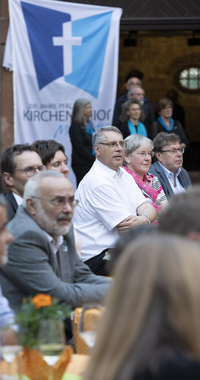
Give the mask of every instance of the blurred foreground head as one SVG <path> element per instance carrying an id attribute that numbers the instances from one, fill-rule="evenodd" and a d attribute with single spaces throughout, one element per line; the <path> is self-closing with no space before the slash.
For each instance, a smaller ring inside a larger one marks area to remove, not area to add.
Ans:
<path id="1" fill-rule="evenodd" d="M 163 210 L 162 214 L 159 220 L 159 227 L 160 231 L 172 233 L 185 236 L 193 240 L 200 240 L 200 186 L 195 186 L 188 189 L 185 192 L 177 194 L 170 198 L 169 204 L 167 206 L 165 210 Z"/>
<path id="2" fill-rule="evenodd" d="M 200 359 L 200 332 L 199 328 L 200 316 L 200 261 L 199 246 L 195 243 L 183 238 L 170 235 L 153 234 L 155 235 L 137 239 L 128 245 L 118 261 L 114 274 L 114 283 L 107 298 L 105 315 L 99 327 L 97 342 L 84 378 L 88 380 L 113 380 L 121 379 L 132 380 L 143 372 L 145 367 L 151 368 L 155 363 L 159 364 L 160 357 L 170 351 L 173 358 L 174 352 L 188 352 Z"/>

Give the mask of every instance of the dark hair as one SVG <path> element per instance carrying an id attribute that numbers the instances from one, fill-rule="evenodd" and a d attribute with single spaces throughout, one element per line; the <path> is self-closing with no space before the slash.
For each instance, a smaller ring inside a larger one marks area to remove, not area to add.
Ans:
<path id="1" fill-rule="evenodd" d="M 195 186 L 182 193 L 177 194 L 170 198 L 169 203 L 163 211 L 159 220 L 159 228 L 161 231 L 173 233 L 180 235 L 187 236 L 191 232 L 198 232 L 200 235 L 200 186 Z"/>
<path id="2" fill-rule="evenodd" d="M 130 71 L 126 76 L 126 83 L 130 78 L 135 77 L 141 80 L 144 78 L 144 74 L 140 71 L 136 69 L 134 69 Z"/>
<path id="3" fill-rule="evenodd" d="M 158 114 L 161 110 L 166 108 L 166 106 L 170 105 L 173 109 L 173 104 L 171 100 L 168 98 L 163 98 L 161 99 L 160 99 L 156 107 L 156 111 Z"/>
<path id="4" fill-rule="evenodd" d="M 129 117 L 127 114 L 127 111 L 129 111 L 131 105 L 133 104 L 137 104 L 140 108 L 141 112 L 139 120 L 142 121 L 144 121 L 145 117 L 140 103 L 139 100 L 135 99 L 129 99 L 131 100 L 127 100 L 122 106 L 122 111 L 120 116 L 119 119 L 122 123 L 126 123 L 124 122 L 128 121 Z"/>
<path id="5" fill-rule="evenodd" d="M 54 157 L 57 151 L 62 151 L 66 156 L 65 151 L 65 149 L 63 145 L 54 140 L 36 140 L 31 146 L 34 151 L 39 155 L 42 161 L 43 165 L 48 165 L 50 162 Z"/>
<path id="6" fill-rule="evenodd" d="M 177 91 L 173 89 L 171 89 L 167 91 L 166 96 L 168 98 L 174 103 L 178 100 L 179 95 Z"/>
<path id="7" fill-rule="evenodd" d="M 17 165 L 14 158 L 19 155 L 26 151 L 33 151 L 32 146 L 31 146 L 28 144 L 16 144 L 9 147 L 4 150 L 1 156 L 1 173 L 7 172 L 9 173 L 16 168 Z"/>
<path id="8" fill-rule="evenodd" d="M 179 136 L 174 133 L 170 133 L 170 134 L 164 132 L 160 132 L 154 139 L 153 141 L 154 145 L 154 151 L 157 152 L 161 152 L 164 146 L 169 145 L 172 143 L 177 143 L 175 142 L 181 143 L 181 140 Z"/>

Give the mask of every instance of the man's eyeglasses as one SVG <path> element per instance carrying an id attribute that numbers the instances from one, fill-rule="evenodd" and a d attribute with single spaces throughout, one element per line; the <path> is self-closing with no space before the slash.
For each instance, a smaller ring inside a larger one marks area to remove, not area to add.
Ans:
<path id="1" fill-rule="evenodd" d="M 106 143 L 100 142 L 99 144 L 108 146 L 110 149 L 114 149 L 118 147 L 118 146 L 122 148 L 124 148 L 125 144 L 124 141 L 120 141 L 118 142 L 114 141 L 112 142 Z"/>
<path id="2" fill-rule="evenodd" d="M 39 172 L 44 171 L 46 170 L 46 166 L 44 165 L 40 165 L 36 167 L 30 166 L 23 169 L 18 169 L 10 171 L 10 173 L 12 173 L 18 171 L 22 171 L 29 177 L 34 176 L 36 172 L 37 169 Z"/>
<path id="3" fill-rule="evenodd" d="M 159 151 L 162 152 L 167 152 L 171 154 L 177 154 L 177 152 L 182 153 L 184 153 L 185 149 L 184 148 L 180 148 L 178 149 L 164 150 Z"/>
<path id="4" fill-rule="evenodd" d="M 74 199 L 74 197 L 69 198 L 67 199 L 63 197 L 58 197 L 52 200 L 50 200 L 43 198 L 35 196 L 30 196 L 33 198 L 43 200 L 51 203 L 54 207 L 59 208 L 63 208 L 68 202 L 71 208 L 75 208 L 78 205 L 79 201 Z"/>

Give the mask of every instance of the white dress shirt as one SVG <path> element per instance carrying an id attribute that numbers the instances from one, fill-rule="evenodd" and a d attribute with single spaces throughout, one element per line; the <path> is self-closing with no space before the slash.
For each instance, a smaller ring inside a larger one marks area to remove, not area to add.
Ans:
<path id="1" fill-rule="evenodd" d="M 181 184 L 178 179 L 178 175 L 180 174 L 181 170 L 181 168 L 177 169 L 178 170 L 174 173 L 170 171 L 159 162 L 160 165 L 164 171 L 171 186 L 173 193 L 176 194 L 180 193 L 185 191 L 185 190 Z"/>
<path id="2" fill-rule="evenodd" d="M 54 253 L 56 254 L 59 248 L 63 243 L 64 238 L 63 237 L 62 235 L 58 237 L 58 239 L 56 240 L 44 230 L 43 230 L 49 242 L 50 242 Z"/>
<path id="3" fill-rule="evenodd" d="M 115 227 L 130 215 L 136 215 L 138 206 L 145 202 L 150 202 L 143 195 L 139 189 L 132 176 L 120 167 L 117 172 L 106 166 L 96 159 L 92 167 L 80 183 L 75 195 L 75 199 L 79 200 L 79 204 L 74 210 L 73 223 L 81 238 L 82 244 L 81 259 L 85 261 L 101 253 L 105 248 L 113 248 L 120 235 Z"/>
<path id="4" fill-rule="evenodd" d="M 17 194 L 13 192 L 12 193 L 16 201 L 18 206 L 21 206 L 23 202 L 23 198 Z"/>

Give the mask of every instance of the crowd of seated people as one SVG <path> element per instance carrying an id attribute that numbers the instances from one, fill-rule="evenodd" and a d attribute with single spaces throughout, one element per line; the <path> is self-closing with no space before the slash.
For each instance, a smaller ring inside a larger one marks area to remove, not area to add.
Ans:
<path id="1" fill-rule="evenodd" d="M 139 120 L 144 109 L 144 93 L 140 82 L 130 82 L 135 77 L 130 77 L 127 86 L 126 103 L 119 102 L 123 113 L 128 117 L 125 124 L 119 124 L 119 128 L 107 125 L 94 132 L 91 120 L 91 103 L 84 99 L 79 99 L 74 110 L 70 133 L 73 149 L 72 154 L 78 187 L 75 193 L 72 185 L 68 179 L 67 157 L 63 145 L 53 140 L 39 140 L 31 144 L 18 144 L 8 148 L 2 153 L 1 164 L 2 177 L 9 191 L 0 199 L 0 220 L 4 227 L 4 232 L 0 227 L 0 259 L 4 253 L 4 247 L 8 244 L 8 263 L 0 261 L 0 329 L 7 315 L 13 325 L 5 337 L 8 343 L 14 341 L 14 313 L 20 309 L 23 298 L 40 293 L 46 293 L 75 308 L 89 302 L 103 302 L 106 295 L 106 312 L 101 324 L 98 340 L 84 378 L 129 379 L 142 380 L 198 378 L 200 371 L 197 326 L 189 328 L 190 322 L 199 312 L 189 302 L 189 298 L 199 302 L 196 287 L 191 285 L 196 279 L 200 264 L 197 258 L 197 245 L 190 240 L 199 240 L 199 230 L 191 222 L 192 230 L 178 229 L 178 204 L 183 210 L 181 220 L 188 221 L 184 206 L 189 205 L 192 197 L 198 203 L 199 191 L 192 190 L 189 175 L 182 167 L 184 150 L 188 145 L 183 129 L 171 121 L 172 109 L 170 100 L 163 103 L 166 108 L 160 108 L 159 122 L 162 128 L 157 130 L 153 141 L 148 137 L 150 129 Z M 164 232 L 183 235 L 188 238 L 161 235 Z M 72 344 L 73 332 L 68 330 L 67 339 Z M 111 275 L 116 279 L 113 286 L 111 280 L 105 277 Z M 189 264 L 191 279 L 185 275 Z M 186 321 L 181 320 L 184 309 Z M 195 204 L 191 202 L 191 216 Z M 83 162 L 81 151 L 86 151 Z M 143 97 L 143 102 L 138 100 L 136 96 Z M 6 235 L 1 246 L 2 234 Z M 176 219 L 173 211 L 177 206 Z M 9 222 L 7 226 L 6 207 Z M 175 265 L 183 260 L 183 265 Z M 109 337 L 109 347 L 105 337 Z M 78 155 L 81 160 L 76 162 Z M 181 279 L 180 284 L 175 278 Z M 188 336 L 184 329 L 189 331 Z"/>

